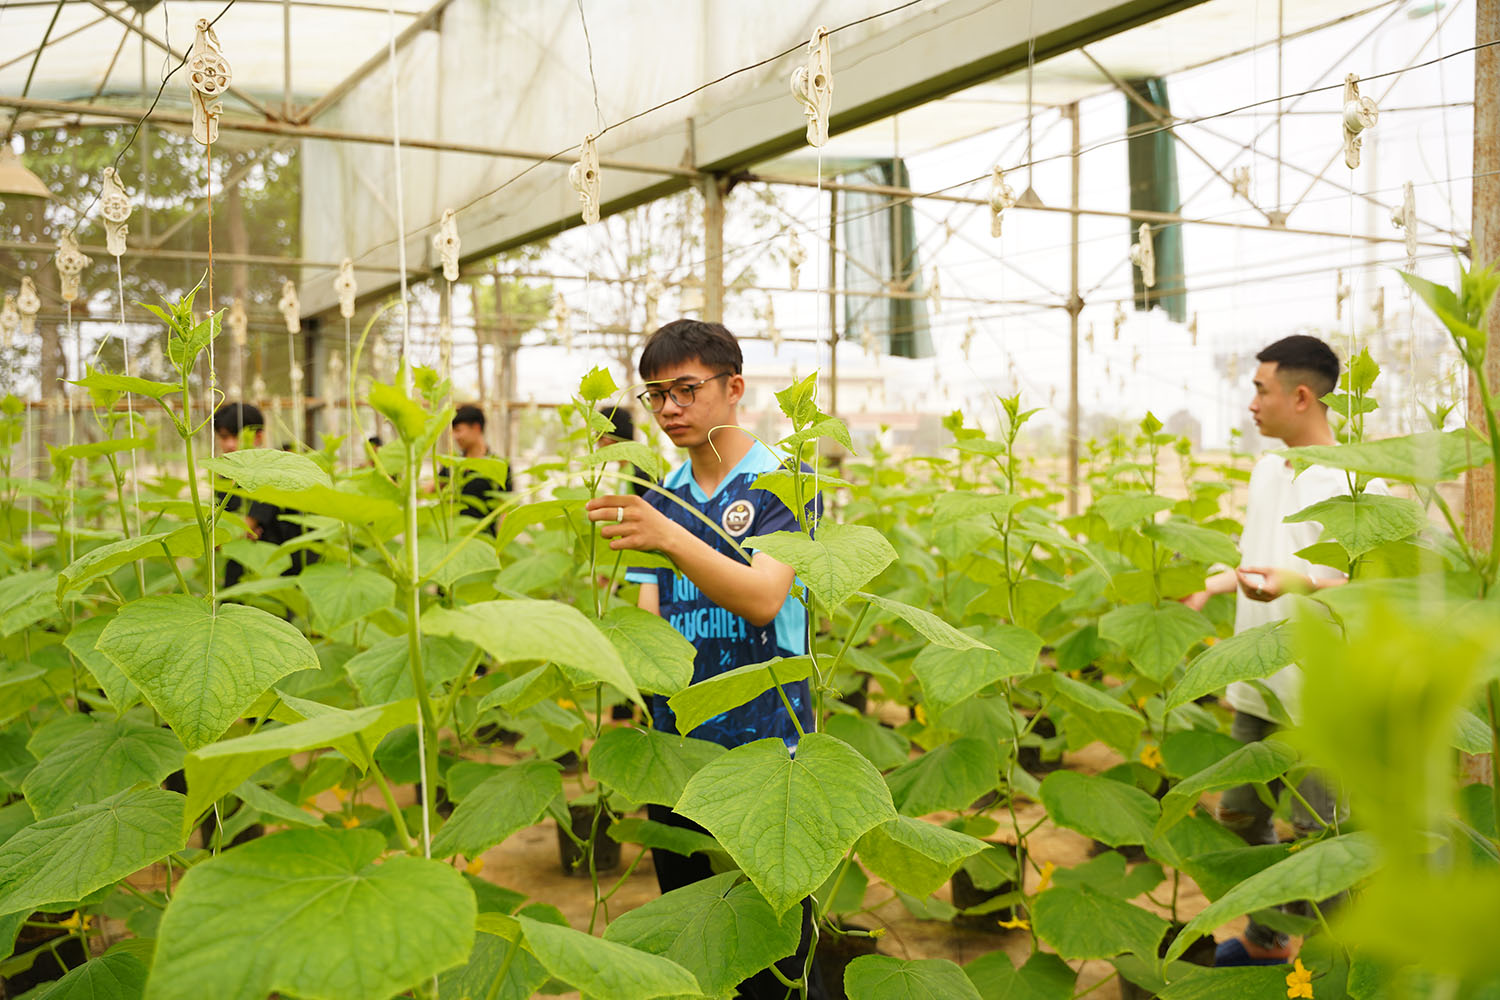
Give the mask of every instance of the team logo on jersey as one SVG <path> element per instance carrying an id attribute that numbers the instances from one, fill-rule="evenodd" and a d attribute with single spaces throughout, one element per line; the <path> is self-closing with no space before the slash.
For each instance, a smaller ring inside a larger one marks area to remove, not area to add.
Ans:
<path id="1" fill-rule="evenodd" d="M 741 537 L 748 531 L 754 519 L 755 513 L 755 507 L 751 502 L 745 499 L 739 499 L 730 504 L 725 510 L 721 519 L 722 525 L 728 534 L 735 537 Z"/>

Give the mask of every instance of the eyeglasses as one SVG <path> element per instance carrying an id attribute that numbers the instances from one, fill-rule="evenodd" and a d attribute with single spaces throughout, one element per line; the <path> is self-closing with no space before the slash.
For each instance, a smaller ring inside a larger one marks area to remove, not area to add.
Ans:
<path id="1" fill-rule="evenodd" d="M 674 384 L 665 389 L 651 389 L 638 395 L 637 398 L 647 411 L 654 413 L 660 411 L 669 397 L 679 408 L 687 408 L 693 404 L 696 391 L 709 382 L 721 378 L 731 376 L 733 372 L 723 372 L 694 383 L 684 383 Z"/>

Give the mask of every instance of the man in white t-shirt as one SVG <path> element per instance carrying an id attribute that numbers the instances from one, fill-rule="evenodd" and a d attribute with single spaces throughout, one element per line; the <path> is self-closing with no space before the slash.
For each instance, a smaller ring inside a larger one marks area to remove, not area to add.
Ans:
<path id="1" fill-rule="evenodd" d="M 1285 523 L 1285 518 L 1323 500 L 1350 493 L 1345 472 L 1314 465 L 1297 476 L 1281 455 L 1265 454 L 1252 469 L 1241 547 L 1241 567 L 1208 577 L 1204 590 L 1183 600 L 1197 611 L 1215 594 L 1237 592 L 1235 633 L 1287 617 L 1285 596 L 1343 584 L 1347 578 L 1336 569 L 1311 563 L 1295 554 L 1318 541 L 1322 528 L 1315 522 Z M 1336 444 L 1322 397 L 1337 387 L 1340 363 L 1331 348 L 1316 336 L 1296 335 L 1277 341 L 1259 353 L 1250 410 L 1261 434 L 1293 447 Z M 1253 784 L 1227 790 L 1219 806 L 1218 820 L 1251 844 L 1276 844 L 1271 809 L 1262 802 Z M 1252 920 L 1243 937 L 1220 944 L 1217 965 L 1281 964 L 1291 959 L 1290 940 L 1284 935 Z M 1239 681 L 1229 686 L 1225 699 L 1235 711 L 1231 734 L 1243 743 L 1257 742 L 1276 730 L 1279 716 L 1255 685 Z M 1298 786 L 1299 799 L 1293 797 L 1292 820 L 1299 835 L 1312 833 L 1322 826 L 1307 807 L 1311 806 L 1325 822 L 1333 819 L 1340 804 L 1321 780 L 1309 775 Z M 1300 719 L 1301 672 L 1290 664 L 1262 682 L 1294 723 Z M 1386 492 L 1377 481 L 1372 492 Z"/>

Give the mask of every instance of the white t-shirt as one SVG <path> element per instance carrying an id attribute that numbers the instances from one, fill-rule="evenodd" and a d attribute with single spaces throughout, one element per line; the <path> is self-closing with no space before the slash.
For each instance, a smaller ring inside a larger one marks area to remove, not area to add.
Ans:
<path id="1" fill-rule="evenodd" d="M 1349 495 L 1349 479 L 1343 471 L 1315 465 L 1296 476 L 1284 457 L 1269 453 L 1258 460 L 1251 473 L 1246 514 L 1241 542 L 1242 566 L 1278 568 L 1300 572 L 1316 578 L 1338 578 L 1344 574 L 1331 567 L 1311 563 L 1294 553 L 1317 542 L 1323 530 L 1318 522 L 1283 523 L 1286 517 L 1333 496 Z M 1285 597 L 1268 602 L 1254 601 L 1236 590 L 1235 634 L 1270 622 L 1285 619 L 1291 610 Z M 1292 720 L 1300 720 L 1301 670 L 1290 664 L 1261 682 L 1276 695 Z M 1247 682 L 1234 682 L 1227 688 L 1226 699 L 1235 710 L 1269 720 L 1273 717 L 1260 693 Z M 1376 479 L 1367 485 L 1366 492 L 1385 495 L 1390 491 Z"/>

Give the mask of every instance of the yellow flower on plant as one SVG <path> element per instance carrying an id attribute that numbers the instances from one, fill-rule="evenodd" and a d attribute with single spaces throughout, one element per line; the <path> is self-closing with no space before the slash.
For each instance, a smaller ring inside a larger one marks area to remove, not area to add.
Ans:
<path id="1" fill-rule="evenodd" d="M 923 725 L 927 725 L 927 716 L 923 704 L 916 704 L 914 707 L 914 716 L 917 722 Z"/>
<path id="2" fill-rule="evenodd" d="M 1144 709 L 1149 699 L 1149 695 L 1143 695 L 1135 700 L 1135 707 L 1139 710 Z"/>
<path id="3" fill-rule="evenodd" d="M 92 929 L 93 923 L 93 917 L 89 915 L 82 915 L 80 911 L 75 910 L 72 914 L 60 922 L 60 927 L 86 932 Z"/>
<path id="4" fill-rule="evenodd" d="M 561 708 L 568 709 L 576 708 L 576 703 L 568 699 L 559 699 L 558 703 Z"/>
<path id="5" fill-rule="evenodd" d="M 336 800 L 341 803 L 347 800 L 349 796 L 349 791 L 344 788 L 340 785 L 336 785 L 332 787 L 331 791 Z"/>
<path id="6" fill-rule="evenodd" d="M 1163 757 L 1159 747 L 1153 744 L 1147 744 L 1142 749 L 1139 756 L 1140 762 L 1147 767 L 1154 769 L 1160 767 L 1163 763 Z"/>
<path id="7" fill-rule="evenodd" d="M 1298 958 L 1295 962 L 1293 971 L 1286 976 L 1287 990 L 1287 997 L 1291 1000 L 1313 1000 L 1314 995 L 1311 983 L 1312 977 L 1311 971 L 1305 968 Z"/>
<path id="8" fill-rule="evenodd" d="M 1047 889 L 1051 884 L 1053 874 L 1056 868 L 1055 862 L 1047 861 L 1043 865 L 1040 871 L 1040 875 L 1035 892 L 1039 893 Z"/>
<path id="9" fill-rule="evenodd" d="M 1203 641 L 1206 646 L 1212 646 L 1220 642 L 1219 637 L 1215 636 L 1208 636 Z"/>
<path id="10" fill-rule="evenodd" d="M 342 819 L 342 823 L 345 829 L 358 827 L 360 824 L 358 817 L 350 814 Z"/>
<path id="11" fill-rule="evenodd" d="M 480 875 L 484 866 L 483 857 L 476 856 L 469 861 L 465 869 L 468 874 L 476 876 Z"/>
<path id="12" fill-rule="evenodd" d="M 998 926 L 1007 929 L 1030 929 L 1029 923 L 1026 919 L 1017 917 L 1009 920 L 998 921 Z"/>

